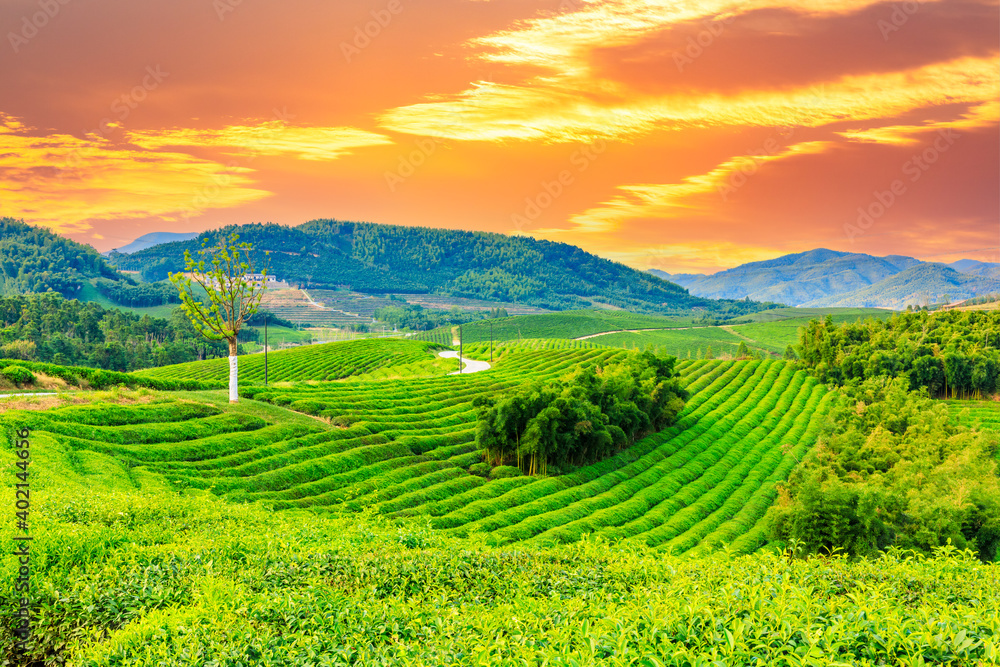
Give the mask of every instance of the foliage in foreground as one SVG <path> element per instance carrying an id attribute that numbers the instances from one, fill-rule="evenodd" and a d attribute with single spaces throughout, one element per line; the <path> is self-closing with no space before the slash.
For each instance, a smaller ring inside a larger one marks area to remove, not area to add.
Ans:
<path id="1" fill-rule="evenodd" d="M 1000 588 L 997 565 L 984 565 L 967 553 L 944 547 L 929 559 L 893 551 L 875 560 L 849 561 L 841 557 L 802 560 L 775 553 L 687 560 L 587 540 L 571 546 L 542 549 L 498 549 L 438 535 L 417 524 L 377 522 L 369 518 L 322 518 L 302 513 L 273 514 L 204 497 L 186 497 L 155 489 L 155 480 L 145 477 L 142 492 L 134 492 L 125 472 L 110 466 L 90 484 L 115 486 L 97 493 L 69 470 L 59 470 L 62 482 L 38 484 L 32 580 L 36 612 L 30 658 L 50 666 L 65 661 L 82 666 L 265 665 L 539 665 L 758 666 L 924 664 L 961 665 L 996 664 L 1000 627 Z M 12 604 L 0 609 L 0 659 L 10 660 Z M 8 600 L 17 568 L 6 553 L 1 560 L 0 589 Z M 3 501 L 14 498 L 9 484 L 4 485 Z M 12 529 L 5 523 L 0 534 L 7 542 Z M 11 452 L 6 444 L 1 457 L 8 464 Z"/>
<path id="2" fill-rule="evenodd" d="M 23 378 L 28 378 L 15 369 L 43 374 L 64 381 L 69 389 L 106 389 L 118 386 L 164 390 L 189 390 L 212 389 L 222 386 L 221 382 L 209 379 L 195 379 L 148 377 L 128 373 L 84 367 L 58 365 L 49 363 L 14 360 L 6 360 L 2 363 L 9 364 L 3 372 L 17 373 Z"/>
<path id="3" fill-rule="evenodd" d="M 882 377 L 844 389 L 847 398 L 832 414 L 829 433 L 790 477 L 775 507 L 768 514 L 776 538 L 799 540 L 808 551 L 839 548 L 852 555 L 873 556 L 892 545 L 927 553 L 947 543 L 976 550 L 984 560 L 995 560 L 1000 542 L 1000 480 L 997 461 L 998 433 L 973 430 L 954 422 L 945 404 L 928 398 L 923 392 L 909 392 L 907 380 Z"/>

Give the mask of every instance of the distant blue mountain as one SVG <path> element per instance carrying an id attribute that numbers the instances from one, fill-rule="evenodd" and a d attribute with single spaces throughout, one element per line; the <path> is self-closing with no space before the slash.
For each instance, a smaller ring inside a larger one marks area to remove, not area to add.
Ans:
<path id="1" fill-rule="evenodd" d="M 197 232 L 191 233 L 153 232 L 141 236 L 125 246 L 115 249 L 115 251 L 124 254 L 128 254 L 142 250 L 160 244 L 178 241 L 185 241 L 195 238 L 199 235 Z"/>
<path id="2" fill-rule="evenodd" d="M 983 277 L 1000 278 L 1000 264 L 994 263 L 988 263 L 975 260 L 964 259 L 947 265 L 951 268 L 961 273 Z"/>
<path id="3" fill-rule="evenodd" d="M 851 292 L 845 295 L 834 295 L 805 304 L 814 307 L 886 307 L 900 310 L 909 305 L 925 305 L 935 303 L 953 303 L 981 295 L 1000 293 L 1000 279 L 977 276 L 959 272 L 943 264 L 935 263 L 921 263 L 868 287 Z"/>
<path id="4" fill-rule="evenodd" d="M 994 291 L 1000 274 L 1000 265 L 964 259 L 949 266 L 927 263 L 911 257 L 895 255 L 880 257 L 859 253 L 849 253 L 820 248 L 764 261 L 750 263 L 713 274 L 671 274 L 653 269 L 651 273 L 687 288 L 691 294 L 704 297 L 776 302 L 794 306 L 867 306 L 903 308 L 907 305 L 933 303 L 947 295 L 954 301 Z"/>

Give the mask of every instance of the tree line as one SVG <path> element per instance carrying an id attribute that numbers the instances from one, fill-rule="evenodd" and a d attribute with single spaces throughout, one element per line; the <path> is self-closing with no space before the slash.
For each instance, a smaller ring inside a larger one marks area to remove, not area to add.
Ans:
<path id="1" fill-rule="evenodd" d="M 169 282 L 139 283 L 129 277 L 117 281 L 103 278 L 99 279 L 94 282 L 97 291 L 118 305 L 135 308 L 144 307 L 150 307 L 180 302 L 177 291 Z"/>
<path id="2" fill-rule="evenodd" d="M 773 538 L 796 544 L 809 553 L 842 552 L 852 556 L 877 556 L 880 551 L 893 547 L 929 554 L 948 543 L 960 549 L 974 549 L 983 561 L 995 561 L 1000 543 L 1000 478 L 998 474 L 998 433 L 972 430 L 956 423 L 944 403 L 931 399 L 924 389 L 912 391 L 906 378 L 881 376 L 857 382 L 842 389 L 845 398 L 835 410 L 819 443 L 780 488 L 779 498 L 768 516 Z"/>
<path id="3" fill-rule="evenodd" d="M 1000 390 L 1000 311 L 945 311 L 931 314 L 926 312 L 897 314 L 885 321 L 871 319 L 861 322 L 836 326 L 829 315 L 824 321 L 814 320 L 800 331 L 799 353 L 802 360 L 824 382 L 841 385 L 884 376 L 906 378 L 910 389 L 926 388 L 932 396 L 949 396 L 955 398 L 981 398 Z"/>
<path id="4" fill-rule="evenodd" d="M 116 309 L 106 309 L 96 303 L 67 299 L 55 293 L 36 295 L 0 297 L 0 357 L 73 366 L 83 366 L 123 372 L 149 367 L 223 356 L 228 354 L 225 344 L 206 340 L 198 334 L 180 309 L 174 310 L 169 318 L 150 317 Z"/>
<path id="5" fill-rule="evenodd" d="M 463 324 L 474 321 L 509 317 L 505 308 L 495 308 L 479 310 L 466 310 L 456 307 L 449 309 L 426 308 L 418 304 L 409 304 L 401 301 L 398 305 L 383 306 L 375 311 L 374 315 L 377 320 L 399 330 L 426 331 L 442 326 Z"/>

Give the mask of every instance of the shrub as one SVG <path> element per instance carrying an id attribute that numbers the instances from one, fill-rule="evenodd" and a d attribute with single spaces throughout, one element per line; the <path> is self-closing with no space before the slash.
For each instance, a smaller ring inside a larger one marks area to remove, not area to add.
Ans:
<path id="1" fill-rule="evenodd" d="M 105 389 L 113 386 L 119 383 L 120 379 L 113 373 L 103 370 L 98 370 L 89 374 L 88 381 L 93 388 L 98 389 Z"/>
<path id="2" fill-rule="evenodd" d="M 485 462 L 482 462 L 471 465 L 469 468 L 469 473 L 473 474 L 478 476 L 485 477 L 490 474 L 491 467 L 489 463 Z"/>
<path id="3" fill-rule="evenodd" d="M 9 381 L 17 385 L 22 385 L 33 384 L 36 378 L 29 370 L 23 367 L 14 365 L 9 365 L 1 371 L 3 376 Z"/>
<path id="4" fill-rule="evenodd" d="M 522 475 L 520 468 L 513 466 L 498 466 L 493 468 L 490 474 L 490 478 L 494 479 L 498 479 L 516 477 Z"/>

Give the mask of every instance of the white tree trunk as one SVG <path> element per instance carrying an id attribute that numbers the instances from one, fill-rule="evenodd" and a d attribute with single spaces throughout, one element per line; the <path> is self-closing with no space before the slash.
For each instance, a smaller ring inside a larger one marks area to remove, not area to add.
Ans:
<path id="1" fill-rule="evenodd" d="M 230 403 L 236 403 L 238 400 L 238 357 L 234 355 L 229 357 L 229 397 Z"/>

